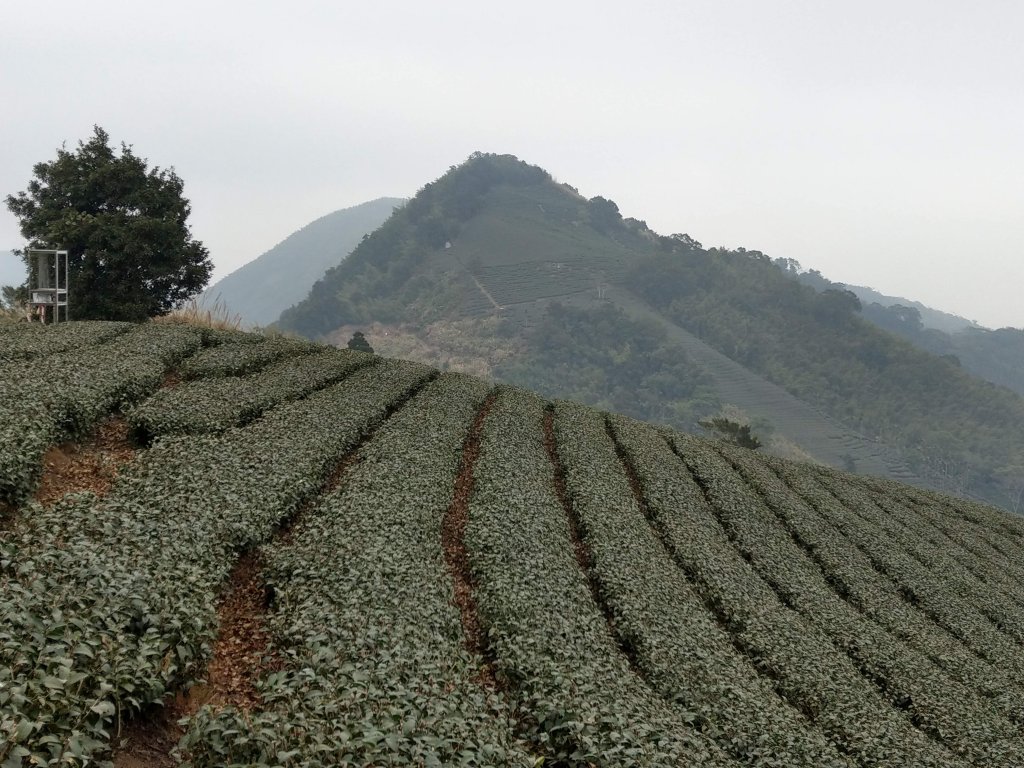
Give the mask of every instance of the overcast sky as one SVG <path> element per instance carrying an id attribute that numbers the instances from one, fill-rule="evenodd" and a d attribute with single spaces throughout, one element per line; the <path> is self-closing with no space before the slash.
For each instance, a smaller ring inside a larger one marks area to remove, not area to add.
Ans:
<path id="1" fill-rule="evenodd" d="M 52 159 L 62 141 L 72 147 L 98 124 L 155 165 L 175 167 L 192 202 L 192 233 L 209 247 L 220 278 L 324 213 L 384 195 L 407 196 L 476 150 L 514 154 L 591 195 L 604 195 L 660 233 L 686 232 L 707 245 L 741 246 L 796 260 L 832 278 L 910 297 L 992 326 L 1024 326 L 1024 45 L 1024 3 L 1015 0 L 806 2 L 708 0 L 659 2 L 345 2 L 50 2 L 5 3 L 0 34 L 0 194 L 24 190 L 35 162 Z M 0 211 L 0 250 L 22 244 L 14 216 Z"/>

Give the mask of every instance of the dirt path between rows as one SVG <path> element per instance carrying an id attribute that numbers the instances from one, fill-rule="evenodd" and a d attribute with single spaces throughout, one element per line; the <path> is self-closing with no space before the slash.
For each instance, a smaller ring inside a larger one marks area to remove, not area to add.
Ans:
<path id="1" fill-rule="evenodd" d="M 164 707 L 155 707 L 128 722 L 115 748 L 113 758 L 114 768 L 172 768 L 180 763 L 171 755 L 185 732 L 179 721 L 192 716 L 205 704 L 217 709 L 230 707 L 245 713 L 259 710 L 264 704 L 255 683 L 270 673 L 284 668 L 284 659 L 276 650 L 267 623 L 268 612 L 272 610 L 273 594 L 264 574 L 263 548 L 267 546 L 291 541 L 308 513 L 326 496 L 337 490 L 360 460 L 362 447 L 373 437 L 379 427 L 430 381 L 432 377 L 414 388 L 388 409 L 381 421 L 360 438 L 358 442 L 337 461 L 322 484 L 291 514 L 282 521 L 271 540 L 242 554 L 223 585 L 217 602 L 218 632 L 207 668 L 205 682 L 195 685 L 186 693 L 180 692 Z M 165 381 L 167 387 L 177 383 Z"/>
<path id="2" fill-rule="evenodd" d="M 458 473 L 456 477 L 454 497 L 442 520 L 442 545 L 446 564 L 453 581 L 455 603 L 459 610 L 467 649 L 484 660 L 479 672 L 479 683 L 491 689 L 498 687 L 492 662 L 487 647 L 487 637 L 481 624 L 473 594 L 474 582 L 470 567 L 465 540 L 466 528 L 469 516 L 469 504 L 474 485 L 474 467 L 480 453 L 483 424 L 496 398 L 496 394 L 491 393 L 482 404 L 475 417 L 464 443 Z"/>

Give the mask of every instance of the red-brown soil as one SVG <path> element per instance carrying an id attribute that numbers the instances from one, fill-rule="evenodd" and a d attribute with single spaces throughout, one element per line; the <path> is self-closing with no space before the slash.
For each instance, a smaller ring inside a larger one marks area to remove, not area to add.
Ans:
<path id="1" fill-rule="evenodd" d="M 474 483 L 473 469 L 480 452 L 481 431 L 484 421 L 494 402 L 493 394 L 483 404 L 475 418 L 464 444 L 453 500 L 445 514 L 442 523 L 442 542 L 446 563 L 453 580 L 455 602 L 459 610 L 467 648 L 471 652 L 488 659 L 486 636 L 481 625 L 473 596 L 473 579 L 471 574 L 465 542 L 465 532 L 468 519 L 468 509 Z M 480 670 L 480 682 L 488 688 L 497 687 L 493 669 L 489 663 L 485 663 Z"/>
<path id="2" fill-rule="evenodd" d="M 67 443 L 51 447 L 44 456 L 42 476 L 34 498 L 43 505 L 53 504 L 69 492 L 91 491 L 101 496 L 108 491 L 120 468 L 135 457 L 136 449 L 129 437 L 129 425 L 122 416 L 112 416 L 102 421 L 90 437 L 80 443 Z"/>

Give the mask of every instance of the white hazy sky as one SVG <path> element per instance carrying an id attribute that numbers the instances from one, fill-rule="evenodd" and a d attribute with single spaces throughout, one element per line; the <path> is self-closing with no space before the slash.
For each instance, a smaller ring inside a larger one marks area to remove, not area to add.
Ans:
<path id="1" fill-rule="evenodd" d="M 384 195 L 407 196 L 476 150 L 514 154 L 591 195 L 604 195 L 661 233 L 686 232 L 707 245 L 742 246 L 793 259 L 832 278 L 914 298 L 992 326 L 1024 326 L 1024 48 L 1024 3 L 1014 0 L 901 0 L 846 2 L 783 0 L 716 0 L 649 2 L 387 2 L 132 2 L 5 2 L 0 19 L 0 194 L 24 190 L 35 162 L 52 159 L 62 141 L 72 147 L 98 124 L 156 166 L 175 166 L 193 206 L 192 233 L 209 247 L 220 278 L 320 215 Z M 22 244 L 14 216 L 0 211 L 0 250 Z"/>

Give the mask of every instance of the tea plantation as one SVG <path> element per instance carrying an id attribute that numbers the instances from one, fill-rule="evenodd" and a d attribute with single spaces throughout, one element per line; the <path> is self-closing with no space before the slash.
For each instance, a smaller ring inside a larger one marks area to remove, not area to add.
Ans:
<path id="1" fill-rule="evenodd" d="M 0 324 L 0 767 L 117 765 L 119 734 L 203 682 L 218 638 L 220 598 L 240 556 L 259 553 L 271 664 L 253 680 L 259 705 L 205 704 L 183 718 L 173 759 L 189 766 L 738 766 L 874 767 L 1024 766 L 1024 520 L 999 510 L 887 481 L 782 460 L 418 364 L 282 339 L 164 324 L 74 323 L 57 328 Z M 54 445 L 82 440 L 115 412 L 126 420 L 139 450 L 105 493 L 73 492 L 48 507 L 34 500 Z"/>

